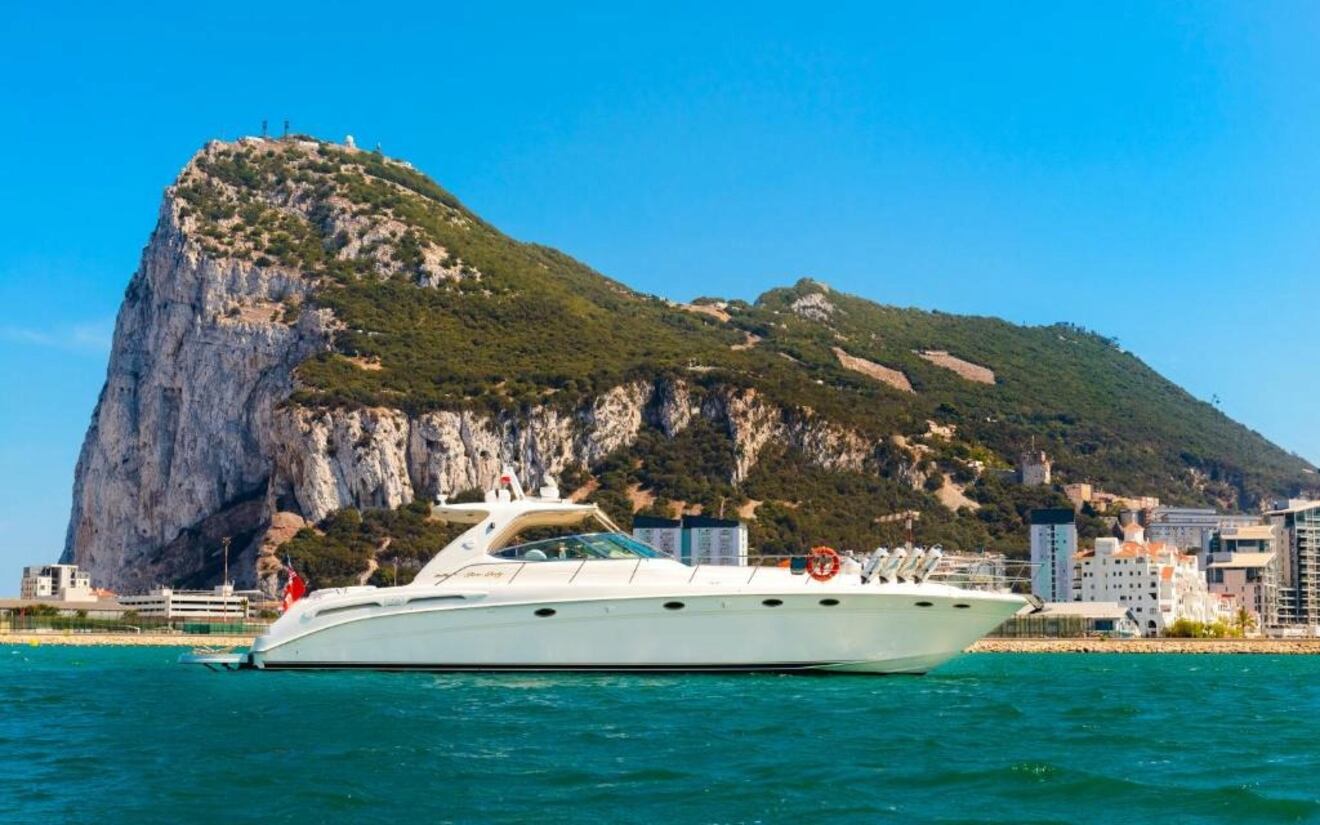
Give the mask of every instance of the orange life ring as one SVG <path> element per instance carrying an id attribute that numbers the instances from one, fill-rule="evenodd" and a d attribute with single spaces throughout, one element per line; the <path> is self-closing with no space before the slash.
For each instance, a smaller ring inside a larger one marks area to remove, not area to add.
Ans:
<path id="1" fill-rule="evenodd" d="M 826 546 L 818 546 L 812 548 L 808 556 L 806 571 L 816 581 L 825 582 L 837 575 L 841 568 L 841 558 L 835 550 Z"/>

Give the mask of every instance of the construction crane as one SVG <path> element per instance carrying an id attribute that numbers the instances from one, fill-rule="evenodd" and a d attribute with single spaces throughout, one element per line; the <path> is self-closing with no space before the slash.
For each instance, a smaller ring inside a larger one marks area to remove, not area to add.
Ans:
<path id="1" fill-rule="evenodd" d="M 913 530 L 914 522 L 920 519 L 921 512 L 913 510 L 909 510 L 878 516 L 873 519 L 873 524 L 885 524 L 903 522 L 907 533 L 907 547 L 909 551 L 913 546 Z"/>

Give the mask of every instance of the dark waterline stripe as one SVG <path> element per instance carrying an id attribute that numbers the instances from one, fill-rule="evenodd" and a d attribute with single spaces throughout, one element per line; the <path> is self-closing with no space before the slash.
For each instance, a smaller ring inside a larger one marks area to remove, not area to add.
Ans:
<path id="1" fill-rule="evenodd" d="M 665 664 L 657 665 L 564 665 L 497 664 L 487 665 L 453 664 L 397 664 L 296 662 L 292 663 L 264 663 L 256 669 L 275 670 L 350 670 L 448 672 L 589 672 L 612 673 L 655 672 L 682 673 L 743 672 L 748 673 L 817 673 L 871 675 L 921 675 L 907 671 L 891 674 L 872 672 L 826 670 L 822 668 L 845 663 L 833 662 L 799 663 L 772 663 L 756 665 L 726 664 L 682 665 Z"/>

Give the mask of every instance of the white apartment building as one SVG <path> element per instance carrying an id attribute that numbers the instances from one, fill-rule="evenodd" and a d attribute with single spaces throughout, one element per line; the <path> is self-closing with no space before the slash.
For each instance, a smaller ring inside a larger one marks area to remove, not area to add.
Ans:
<path id="1" fill-rule="evenodd" d="M 1140 525 L 1125 525 L 1125 540 L 1102 538 L 1096 540 L 1095 549 L 1078 553 L 1073 592 L 1081 602 L 1116 602 L 1130 609 L 1145 636 L 1161 635 L 1178 619 L 1208 622 L 1231 618 L 1230 601 L 1210 591 L 1195 556 L 1179 552 L 1177 548 L 1162 542 L 1147 544 Z"/>
<path id="2" fill-rule="evenodd" d="M 40 599 L 73 602 L 96 602 L 97 596 L 91 585 L 90 575 L 71 564 L 53 564 L 25 567 L 20 586 L 20 598 L 32 600 Z"/>
<path id="3" fill-rule="evenodd" d="M 683 541 L 682 520 L 640 515 L 636 515 L 633 520 L 632 536 L 675 559 L 680 557 Z"/>
<path id="4" fill-rule="evenodd" d="M 669 519 L 646 516 L 634 516 L 633 537 L 645 542 L 688 565 L 704 564 L 745 566 L 748 561 L 748 529 L 741 522 L 687 514 L 680 519 Z"/>
<path id="5" fill-rule="evenodd" d="M 1030 528 L 1030 558 L 1032 565 L 1032 592 L 1046 602 L 1065 602 L 1073 600 L 1073 566 L 1078 547 L 1074 510 L 1066 508 L 1035 509 L 1029 513 Z"/>
<path id="6" fill-rule="evenodd" d="M 686 554 L 683 559 L 684 563 L 747 566 L 749 543 L 747 526 L 737 521 L 719 519 L 701 516 L 689 516 L 684 519 L 685 546 Z"/>
<path id="7" fill-rule="evenodd" d="M 144 617 L 156 617 L 170 619 L 247 619 L 249 602 L 246 596 L 236 595 L 231 584 L 217 587 L 210 591 L 188 591 L 159 587 L 147 594 L 120 596 L 119 603 L 127 611 L 133 611 Z"/>

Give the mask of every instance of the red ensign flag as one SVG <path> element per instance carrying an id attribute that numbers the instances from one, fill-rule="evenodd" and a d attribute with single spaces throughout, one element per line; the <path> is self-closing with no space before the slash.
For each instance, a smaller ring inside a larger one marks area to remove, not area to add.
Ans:
<path id="1" fill-rule="evenodd" d="M 288 578 L 283 593 L 281 611 L 285 612 L 306 593 L 306 585 L 304 581 L 291 566 L 286 564 Z"/>

